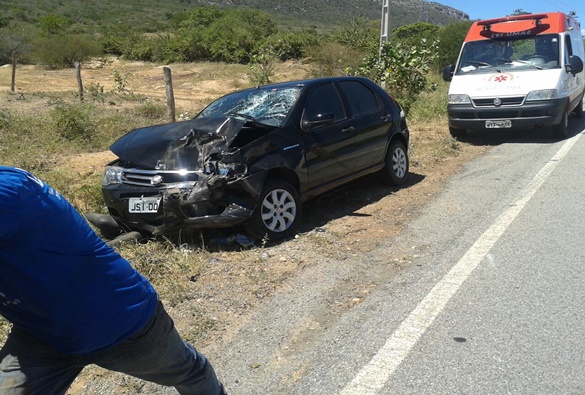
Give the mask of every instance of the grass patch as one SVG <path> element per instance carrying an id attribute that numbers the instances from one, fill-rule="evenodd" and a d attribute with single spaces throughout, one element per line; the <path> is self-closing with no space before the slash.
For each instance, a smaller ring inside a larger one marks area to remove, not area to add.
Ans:
<path id="1" fill-rule="evenodd" d="M 151 242 L 136 245 L 130 244 L 122 246 L 120 250 L 123 256 L 129 260 L 138 271 L 148 278 L 166 303 L 173 306 L 189 298 L 189 290 L 192 284 L 192 279 L 197 278 L 209 260 L 209 255 L 203 250 L 193 250 L 177 246 L 169 241 L 162 242 Z"/>

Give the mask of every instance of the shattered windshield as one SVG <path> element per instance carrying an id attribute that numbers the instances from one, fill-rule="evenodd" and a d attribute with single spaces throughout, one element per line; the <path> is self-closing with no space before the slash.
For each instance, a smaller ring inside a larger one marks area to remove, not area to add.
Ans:
<path id="1" fill-rule="evenodd" d="M 466 43 L 457 70 L 457 75 L 502 72 L 506 71 L 537 70 L 559 68 L 559 36 L 555 34 L 531 36 L 525 38 L 505 41 L 487 40 Z"/>
<path id="2" fill-rule="evenodd" d="M 217 100 L 204 109 L 196 118 L 234 117 L 243 119 L 276 127 L 281 126 L 298 99 L 301 91 L 301 87 L 286 87 L 282 88 L 271 88 L 267 89 L 261 88 L 231 94 Z"/>

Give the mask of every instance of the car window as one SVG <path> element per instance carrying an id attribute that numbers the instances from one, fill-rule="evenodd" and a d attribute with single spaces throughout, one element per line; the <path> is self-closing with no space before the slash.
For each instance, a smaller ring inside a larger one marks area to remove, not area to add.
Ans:
<path id="1" fill-rule="evenodd" d="M 355 116 L 372 111 L 377 110 L 379 107 L 378 102 L 375 95 L 372 91 L 359 81 L 343 81 L 339 84 L 348 101 L 353 115 Z"/>
<path id="2" fill-rule="evenodd" d="M 345 111 L 336 88 L 330 83 L 321 85 L 312 91 L 307 101 L 305 112 L 306 120 L 315 120 L 319 115 L 330 114 L 334 114 L 337 121 L 341 120 L 346 118 Z"/>
<path id="3" fill-rule="evenodd" d="M 200 113 L 196 118 L 231 117 L 237 117 L 245 119 L 252 119 L 261 123 L 273 126 L 281 126 L 290 111 L 296 103 L 301 91 L 301 87 L 288 87 L 284 88 L 258 89 L 238 92 L 222 97 L 211 104 Z"/>

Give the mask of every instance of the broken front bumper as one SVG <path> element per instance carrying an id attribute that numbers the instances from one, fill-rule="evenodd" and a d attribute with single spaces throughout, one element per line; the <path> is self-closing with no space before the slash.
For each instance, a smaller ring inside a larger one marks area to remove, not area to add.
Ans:
<path id="1" fill-rule="evenodd" d="M 222 228 L 234 226 L 242 223 L 249 219 L 254 210 L 261 191 L 265 175 L 261 172 L 245 177 L 229 181 L 224 178 L 216 177 L 211 177 L 203 183 L 177 186 L 169 186 L 162 188 L 147 188 L 124 184 L 117 184 L 105 186 L 102 190 L 105 202 L 110 216 L 125 230 L 133 230 L 154 235 L 162 235 L 172 233 L 182 229 Z M 130 212 L 131 199 L 156 197 L 160 203 L 154 212 Z"/>

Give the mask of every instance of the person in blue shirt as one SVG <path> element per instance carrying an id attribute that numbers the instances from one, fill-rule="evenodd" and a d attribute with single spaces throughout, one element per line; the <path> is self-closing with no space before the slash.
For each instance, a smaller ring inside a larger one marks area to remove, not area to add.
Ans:
<path id="1" fill-rule="evenodd" d="M 84 367 L 93 364 L 166 386 L 174 386 L 180 394 L 221 395 L 225 392 L 208 360 L 191 345 L 181 339 L 151 284 L 131 266 L 129 262 L 100 239 L 83 218 L 62 195 L 30 173 L 16 168 L 0 166 L 0 314 L 12 324 L 12 329 L 0 353 L 0 395 L 64 394 Z"/>

